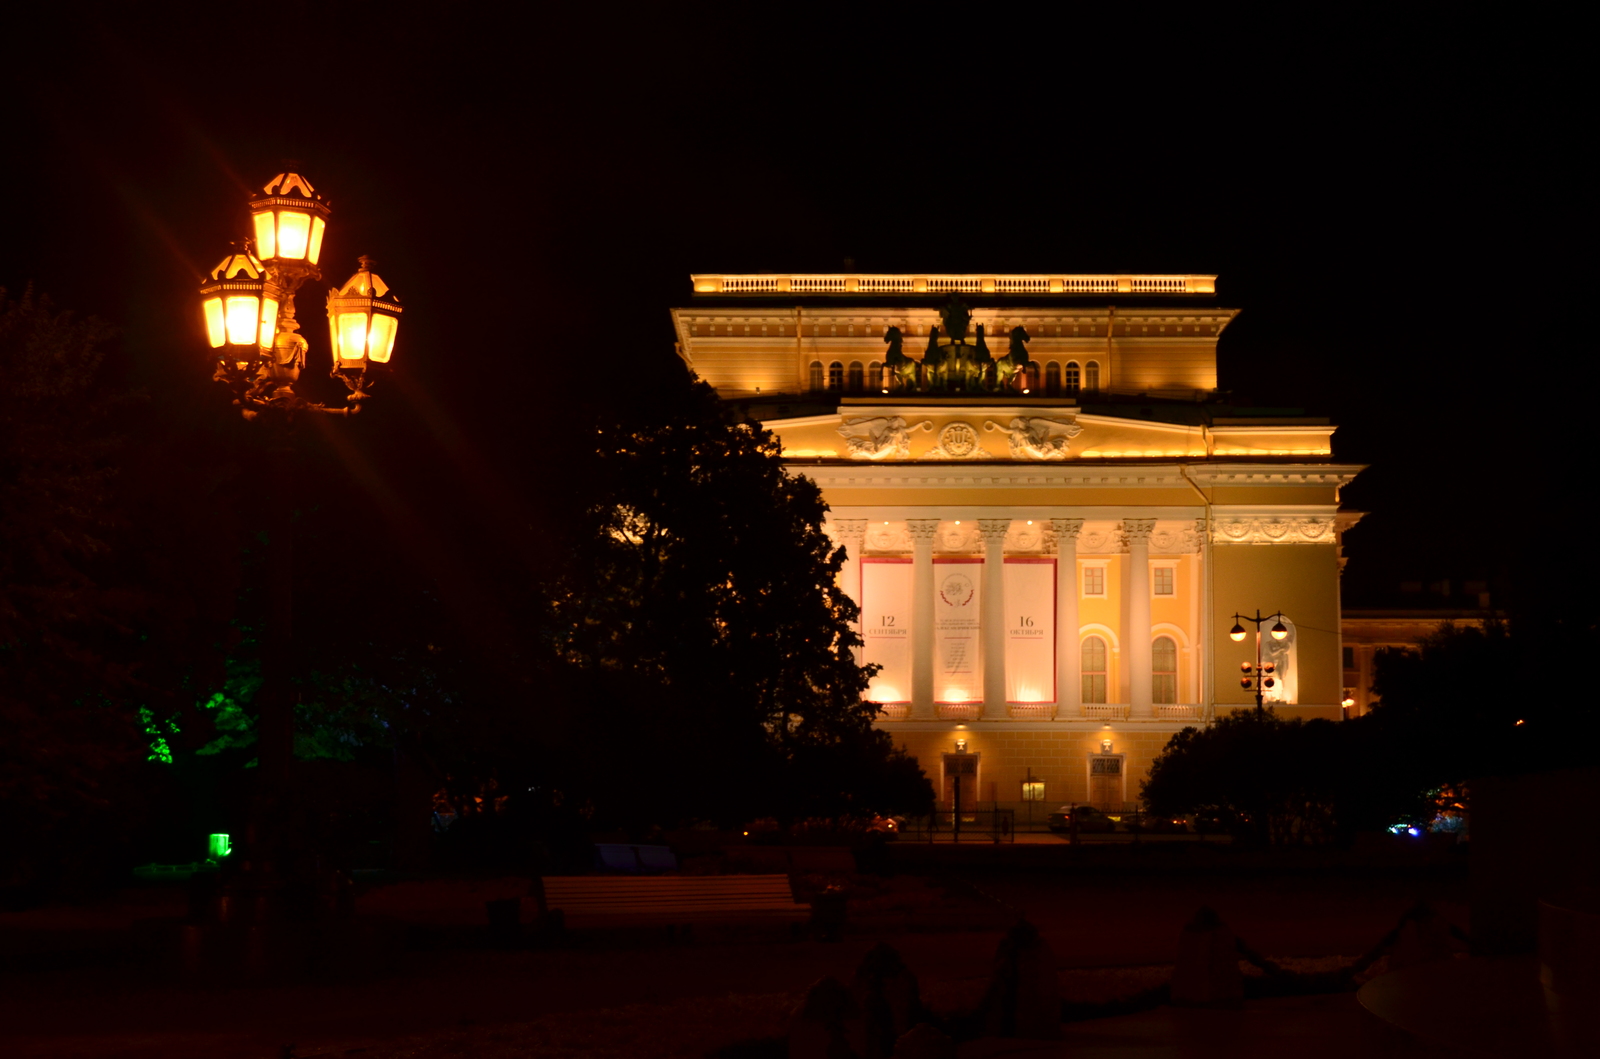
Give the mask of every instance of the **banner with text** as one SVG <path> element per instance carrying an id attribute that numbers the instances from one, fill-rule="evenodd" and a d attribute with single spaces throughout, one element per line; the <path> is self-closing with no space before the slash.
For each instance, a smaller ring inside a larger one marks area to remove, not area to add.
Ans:
<path id="1" fill-rule="evenodd" d="M 983 695 L 981 656 L 981 582 L 982 560 L 975 558 L 934 559 L 935 701 L 949 703 L 981 702 Z"/>
<path id="2" fill-rule="evenodd" d="M 1006 559 L 1003 566 L 1006 694 L 1009 703 L 1046 703 L 1055 701 L 1055 560 L 1051 558 L 1018 557 Z"/>
<path id="3" fill-rule="evenodd" d="M 870 683 L 866 696 L 867 701 L 882 703 L 908 702 L 911 698 L 912 672 L 911 622 L 912 614 L 912 561 L 908 559 L 863 558 L 860 563 L 862 583 L 861 621 L 864 644 L 861 658 L 864 664 L 875 663 L 882 667 Z"/>

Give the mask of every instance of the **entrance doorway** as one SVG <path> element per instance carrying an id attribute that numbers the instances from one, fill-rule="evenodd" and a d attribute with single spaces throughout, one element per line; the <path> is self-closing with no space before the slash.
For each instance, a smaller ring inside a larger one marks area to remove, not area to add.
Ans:
<path id="1" fill-rule="evenodd" d="M 943 783 L 940 800 L 941 806 L 954 811 L 958 776 L 960 793 L 960 810 L 965 813 L 975 809 L 978 799 L 978 772 L 981 753 L 956 752 L 944 754 Z"/>
<path id="2" fill-rule="evenodd" d="M 1124 754 L 1097 754 L 1091 756 L 1089 762 L 1089 801 L 1093 807 L 1104 812 L 1121 812 L 1124 800 L 1123 772 Z"/>

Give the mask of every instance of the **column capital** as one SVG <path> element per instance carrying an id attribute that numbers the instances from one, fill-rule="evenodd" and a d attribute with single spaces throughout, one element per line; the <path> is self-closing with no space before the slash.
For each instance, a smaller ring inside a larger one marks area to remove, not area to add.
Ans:
<path id="1" fill-rule="evenodd" d="M 1125 519 L 1121 522 L 1125 544 L 1130 547 L 1142 545 L 1148 546 L 1156 520 L 1152 519 Z"/>
<path id="2" fill-rule="evenodd" d="M 1054 533 L 1057 553 L 1059 554 L 1063 546 L 1070 544 L 1074 549 L 1082 530 L 1084 520 L 1080 518 L 1052 518 L 1050 522 Z"/>
<path id="3" fill-rule="evenodd" d="M 914 545 L 932 544 L 941 520 L 935 519 L 908 519 L 906 523 L 908 533 L 912 540 Z"/>
<path id="4" fill-rule="evenodd" d="M 986 543 L 1003 542 L 1011 526 L 1011 519 L 978 519 L 979 531 Z"/>
<path id="5" fill-rule="evenodd" d="M 867 523 L 866 519 L 846 519 L 844 520 L 828 520 L 824 525 L 824 530 L 830 538 L 855 550 L 859 550 Z"/>

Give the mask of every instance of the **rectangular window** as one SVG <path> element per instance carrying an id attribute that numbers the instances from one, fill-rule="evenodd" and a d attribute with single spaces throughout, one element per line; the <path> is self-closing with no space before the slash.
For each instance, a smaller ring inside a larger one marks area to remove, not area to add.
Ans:
<path id="1" fill-rule="evenodd" d="M 1152 701 L 1156 704 L 1175 704 L 1177 700 L 1177 685 L 1176 674 L 1170 673 L 1153 673 L 1152 678 Z"/>
<path id="2" fill-rule="evenodd" d="M 1343 669 L 1352 670 L 1356 668 L 1355 651 L 1353 646 L 1344 646 L 1342 650 L 1343 660 Z"/>
<path id="3" fill-rule="evenodd" d="M 1086 704 L 1106 704 L 1106 674 L 1100 674 L 1082 674 L 1082 701 Z"/>
<path id="4" fill-rule="evenodd" d="M 1155 567 L 1153 571 L 1153 594 L 1160 596 L 1170 596 L 1174 594 L 1174 569 L 1170 567 Z"/>
<path id="5" fill-rule="evenodd" d="M 1022 786 L 1022 800 L 1029 802 L 1041 802 L 1045 800 L 1044 781 L 1023 781 Z"/>
<path id="6" fill-rule="evenodd" d="M 1088 566 L 1083 569 L 1083 596 L 1089 596 L 1100 597 L 1105 595 L 1105 568 L 1101 566 Z"/>

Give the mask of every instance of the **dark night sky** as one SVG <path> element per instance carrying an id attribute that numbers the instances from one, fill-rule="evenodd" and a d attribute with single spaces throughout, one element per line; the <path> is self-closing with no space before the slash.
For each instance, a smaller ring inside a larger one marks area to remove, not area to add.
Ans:
<path id="1" fill-rule="evenodd" d="M 552 362 L 592 361 L 589 379 L 637 393 L 675 364 L 666 309 L 687 299 L 690 270 L 861 270 L 1218 272 L 1222 300 L 1245 311 L 1221 342 L 1222 388 L 1336 417 L 1341 457 L 1375 464 L 1345 500 L 1376 513 L 1350 540 L 1351 584 L 1368 594 L 1403 577 L 1542 576 L 1518 527 L 1576 514 L 1555 492 L 1578 441 L 1594 370 L 1569 318 L 1583 282 L 1570 243 L 1589 227 L 1580 205 L 1577 34 L 1560 26 L 1466 22 L 1454 11 L 1415 22 L 1378 21 L 1337 6 L 1291 19 L 1177 18 L 1152 8 L 1122 21 L 922 8 L 791 7 L 757 22 L 754 7 L 610 6 L 579 14 L 474 5 L 471 15 L 444 15 L 442 5 L 284 5 L 221 16 L 194 5 L 111 6 L 22 27 L 7 50 L 6 159 L 0 181 L 0 286 L 35 284 L 62 305 L 104 316 L 124 329 L 123 367 L 162 401 L 182 402 L 208 370 L 194 302 L 195 282 L 245 230 L 243 199 L 291 157 L 335 204 L 323 268 L 340 281 L 366 252 L 406 302 L 394 396 L 354 425 L 359 443 L 408 453 L 373 472 L 412 514 L 450 507 L 464 523 L 522 518 L 536 507 L 560 404 Z M 276 32 L 278 60 L 258 62 L 251 46 Z M 301 319 L 320 320 L 320 292 L 301 293 Z M 307 326 L 315 357 L 327 355 L 321 327 Z"/>

